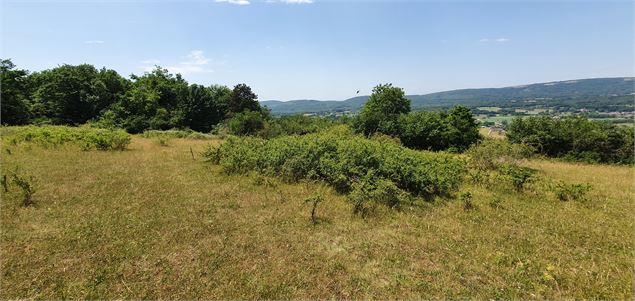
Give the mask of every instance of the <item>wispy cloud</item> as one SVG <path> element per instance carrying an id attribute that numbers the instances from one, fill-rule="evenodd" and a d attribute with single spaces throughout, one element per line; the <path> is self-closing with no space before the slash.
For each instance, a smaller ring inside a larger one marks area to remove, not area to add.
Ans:
<path id="1" fill-rule="evenodd" d="M 215 0 L 215 2 L 220 3 L 226 3 L 240 5 L 249 5 L 250 3 L 250 1 L 248 0 Z"/>
<path id="2" fill-rule="evenodd" d="M 500 37 L 502 38 L 492 38 L 494 39 L 487 38 L 483 38 L 478 41 L 481 43 L 486 43 L 490 42 L 503 43 L 510 41 L 510 39 Z"/>
<path id="3" fill-rule="evenodd" d="M 211 73 L 215 71 L 210 66 L 220 66 L 225 65 L 226 61 L 216 61 L 205 56 L 203 50 L 191 50 L 186 56 L 182 57 L 183 61 L 165 67 L 170 73 L 179 73 L 183 75 L 190 75 L 194 74 Z M 149 72 L 162 62 L 158 59 L 149 59 L 140 61 L 141 65 L 140 68 L 145 72 Z"/>
<path id="4" fill-rule="evenodd" d="M 87 40 L 89 41 L 84 41 L 84 44 L 102 44 L 106 43 L 102 40 Z"/>
<path id="5" fill-rule="evenodd" d="M 179 73 L 183 75 L 203 73 L 210 73 L 214 71 L 208 68 L 211 59 L 205 57 L 202 50 L 192 50 L 186 57 L 187 60 L 180 63 L 176 65 L 167 67 L 168 71 L 175 73 Z"/>
<path id="6" fill-rule="evenodd" d="M 141 61 L 142 64 L 151 65 L 155 65 L 160 63 L 160 60 L 156 59 L 147 59 L 149 60 L 145 60 Z"/>
<path id="7" fill-rule="evenodd" d="M 294 4 L 309 4 L 313 3 L 313 0 L 267 0 L 264 2 L 271 3 L 277 3 Z"/>

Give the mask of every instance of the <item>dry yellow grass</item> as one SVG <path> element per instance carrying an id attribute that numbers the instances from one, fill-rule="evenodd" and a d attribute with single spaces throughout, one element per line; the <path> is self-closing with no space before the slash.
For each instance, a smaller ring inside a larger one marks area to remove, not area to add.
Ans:
<path id="1" fill-rule="evenodd" d="M 216 167 L 204 163 L 198 154 L 210 141 L 172 140 L 165 147 L 149 139 L 135 137 L 128 152 L 81 151 L 71 146 L 46 149 L 30 145 L 2 146 L 2 174 L 20 167 L 19 172 L 36 176 L 35 207 L 21 207 L 17 187 L 1 195 L 1 299 L 301 299 L 327 298 L 350 299 L 394 299 L 435 298 L 468 299 L 631 299 L 633 295 L 634 177 L 633 168 L 536 161 L 529 163 L 547 177 L 572 183 L 592 183 L 588 201 L 560 202 L 539 187 L 520 195 L 507 189 L 495 190 L 469 185 L 460 188 L 473 194 L 476 210 L 465 211 L 459 201 L 444 201 L 396 211 L 385 210 L 365 221 L 351 215 L 351 207 L 346 198 L 316 183 L 286 184 L 276 181 L 271 186 L 256 176 L 227 176 Z M 317 207 L 321 222 L 314 226 L 310 219 L 311 206 L 302 201 L 319 190 L 326 200 Z M 197 157 L 191 157 L 190 146 Z"/>

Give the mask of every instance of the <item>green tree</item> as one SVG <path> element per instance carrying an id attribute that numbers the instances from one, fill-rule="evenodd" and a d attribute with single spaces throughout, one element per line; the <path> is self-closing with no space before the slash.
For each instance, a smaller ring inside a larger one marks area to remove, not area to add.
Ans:
<path id="1" fill-rule="evenodd" d="M 2 59 L 0 62 L 0 97 L 1 101 L 0 108 L 0 120 L 1 124 L 14 125 L 24 124 L 29 122 L 29 112 L 26 101 L 29 96 L 28 86 L 28 72 L 25 70 L 17 69 L 10 59 Z"/>
<path id="2" fill-rule="evenodd" d="M 262 109 L 257 99 L 257 95 L 253 93 L 251 88 L 245 84 L 237 84 L 233 89 L 230 96 L 228 104 L 228 109 L 229 113 L 239 113 L 245 111 L 261 111 Z"/>
<path id="3" fill-rule="evenodd" d="M 137 133 L 147 129 L 153 129 L 164 130 L 176 127 L 183 127 L 185 114 L 181 103 L 185 103 L 188 96 L 189 90 L 188 84 L 179 74 L 175 75 L 169 73 L 168 70 L 158 66 L 153 70 L 141 76 L 131 76 L 133 82 L 124 97 L 117 103 L 111 106 L 108 114 L 109 122 L 114 122 L 115 125 L 122 127 L 132 133 Z"/>
<path id="4" fill-rule="evenodd" d="M 445 112 L 414 112 L 402 115 L 400 119 L 401 130 L 399 134 L 399 138 L 403 145 L 409 148 L 431 150 L 442 150 L 446 149 L 450 146 L 450 142 L 448 138 L 448 125 Z"/>
<path id="5" fill-rule="evenodd" d="M 449 145 L 456 150 L 461 151 L 465 150 L 472 144 L 478 141 L 480 138 L 478 121 L 473 116 L 471 111 L 467 106 L 457 105 L 450 109 L 447 116 L 447 122 L 449 126 L 448 135 Z"/>
<path id="6" fill-rule="evenodd" d="M 381 84 L 373 88 L 373 92 L 359 114 L 354 122 L 354 128 L 359 132 L 363 133 L 368 136 L 376 132 L 380 132 L 384 134 L 395 135 L 399 133 L 399 115 L 410 113 L 410 101 L 405 96 L 403 89 L 391 85 L 393 84 Z"/>
<path id="7" fill-rule="evenodd" d="M 104 110 L 122 97 L 127 89 L 127 82 L 114 71 L 104 69 L 100 71 L 91 65 L 83 64 L 78 66 L 66 65 L 32 74 L 32 79 L 36 86 L 33 96 L 32 112 L 34 118 L 41 120 L 48 120 L 56 124 L 81 124 L 98 117 Z"/>
<path id="8" fill-rule="evenodd" d="M 183 126 L 188 127 L 194 130 L 204 132 L 209 132 L 214 125 L 220 122 L 225 118 L 226 112 L 227 100 L 231 94 L 231 90 L 224 86 L 216 86 L 206 87 L 194 84 L 189 86 L 188 94 L 180 106 L 180 110 L 183 115 Z"/>
<path id="9" fill-rule="evenodd" d="M 260 130 L 264 129 L 266 123 L 264 118 L 261 112 L 255 111 L 242 111 L 244 112 L 237 113 L 230 119 L 227 121 L 227 125 L 231 133 L 237 135 L 253 135 L 257 134 Z"/>

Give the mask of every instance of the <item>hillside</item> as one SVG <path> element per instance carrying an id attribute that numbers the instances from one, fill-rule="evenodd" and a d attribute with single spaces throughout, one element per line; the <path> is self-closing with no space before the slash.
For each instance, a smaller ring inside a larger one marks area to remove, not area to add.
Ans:
<path id="1" fill-rule="evenodd" d="M 632 95 L 635 91 L 634 78 L 630 77 L 620 77 L 618 78 L 595 78 L 542 83 L 500 88 L 463 89 L 440 92 L 422 95 L 408 95 L 413 109 L 446 107 L 458 104 L 463 104 L 471 107 L 495 105 L 500 106 L 524 107 L 528 105 L 535 106 L 539 104 L 554 106 L 566 106 L 576 108 L 583 106 L 594 106 L 607 104 L 618 105 L 620 110 L 631 108 L 633 102 Z M 279 115 L 303 113 L 317 113 L 349 111 L 358 111 L 363 105 L 369 96 L 360 96 L 341 101 L 294 100 L 285 102 L 272 100 L 260 102 L 271 109 L 273 113 Z"/>
<path id="2" fill-rule="evenodd" d="M 135 135 L 127 152 L 85 151 L 73 146 L 41 147 L 31 144 L 3 144 L 3 175 L 15 171 L 34 176 L 36 206 L 20 207 L 21 190 L 12 184 L 0 202 L 2 287 L 0 299 L 426 299 L 630 299 L 633 295 L 633 169 L 627 166 L 588 165 L 532 159 L 528 165 L 539 170 L 543 177 L 568 183 L 590 183 L 589 200 L 562 202 L 541 186 L 522 194 L 506 189 L 491 189 L 467 183 L 460 190 L 471 192 L 474 209 L 467 211 L 461 201 L 444 200 L 396 210 L 383 210 L 367 220 L 351 215 L 352 204 L 342 195 L 313 181 L 294 185 L 276 179 L 257 176 L 227 175 L 219 167 L 205 163 L 199 153 L 216 140 L 173 139 L 166 145 Z M 311 206 L 303 200 L 319 192 L 325 198 L 316 211 L 321 223 L 311 224 Z"/>

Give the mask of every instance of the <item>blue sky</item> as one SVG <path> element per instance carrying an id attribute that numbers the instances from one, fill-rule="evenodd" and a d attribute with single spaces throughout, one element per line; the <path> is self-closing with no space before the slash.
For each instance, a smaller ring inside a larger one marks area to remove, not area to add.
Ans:
<path id="1" fill-rule="evenodd" d="M 252 87 L 261 100 L 320 99 L 345 99 L 359 94 L 369 94 L 374 84 L 390 82 L 404 88 L 408 94 L 420 94 L 461 88 L 498 87 L 538 82 L 595 77 L 634 76 L 634 9 L 632 1 L 598 2 L 496 1 L 457 1 L 435 2 L 428 1 L 230 0 L 163 1 L 159 0 L 61 1 L 1 0 L 1 56 L 12 60 L 19 67 L 34 71 L 50 68 L 64 63 L 73 64 L 86 63 L 115 69 L 123 75 L 141 74 L 156 64 L 182 74 L 188 81 L 203 84 L 224 84 L 230 86 L 244 82 Z"/>

